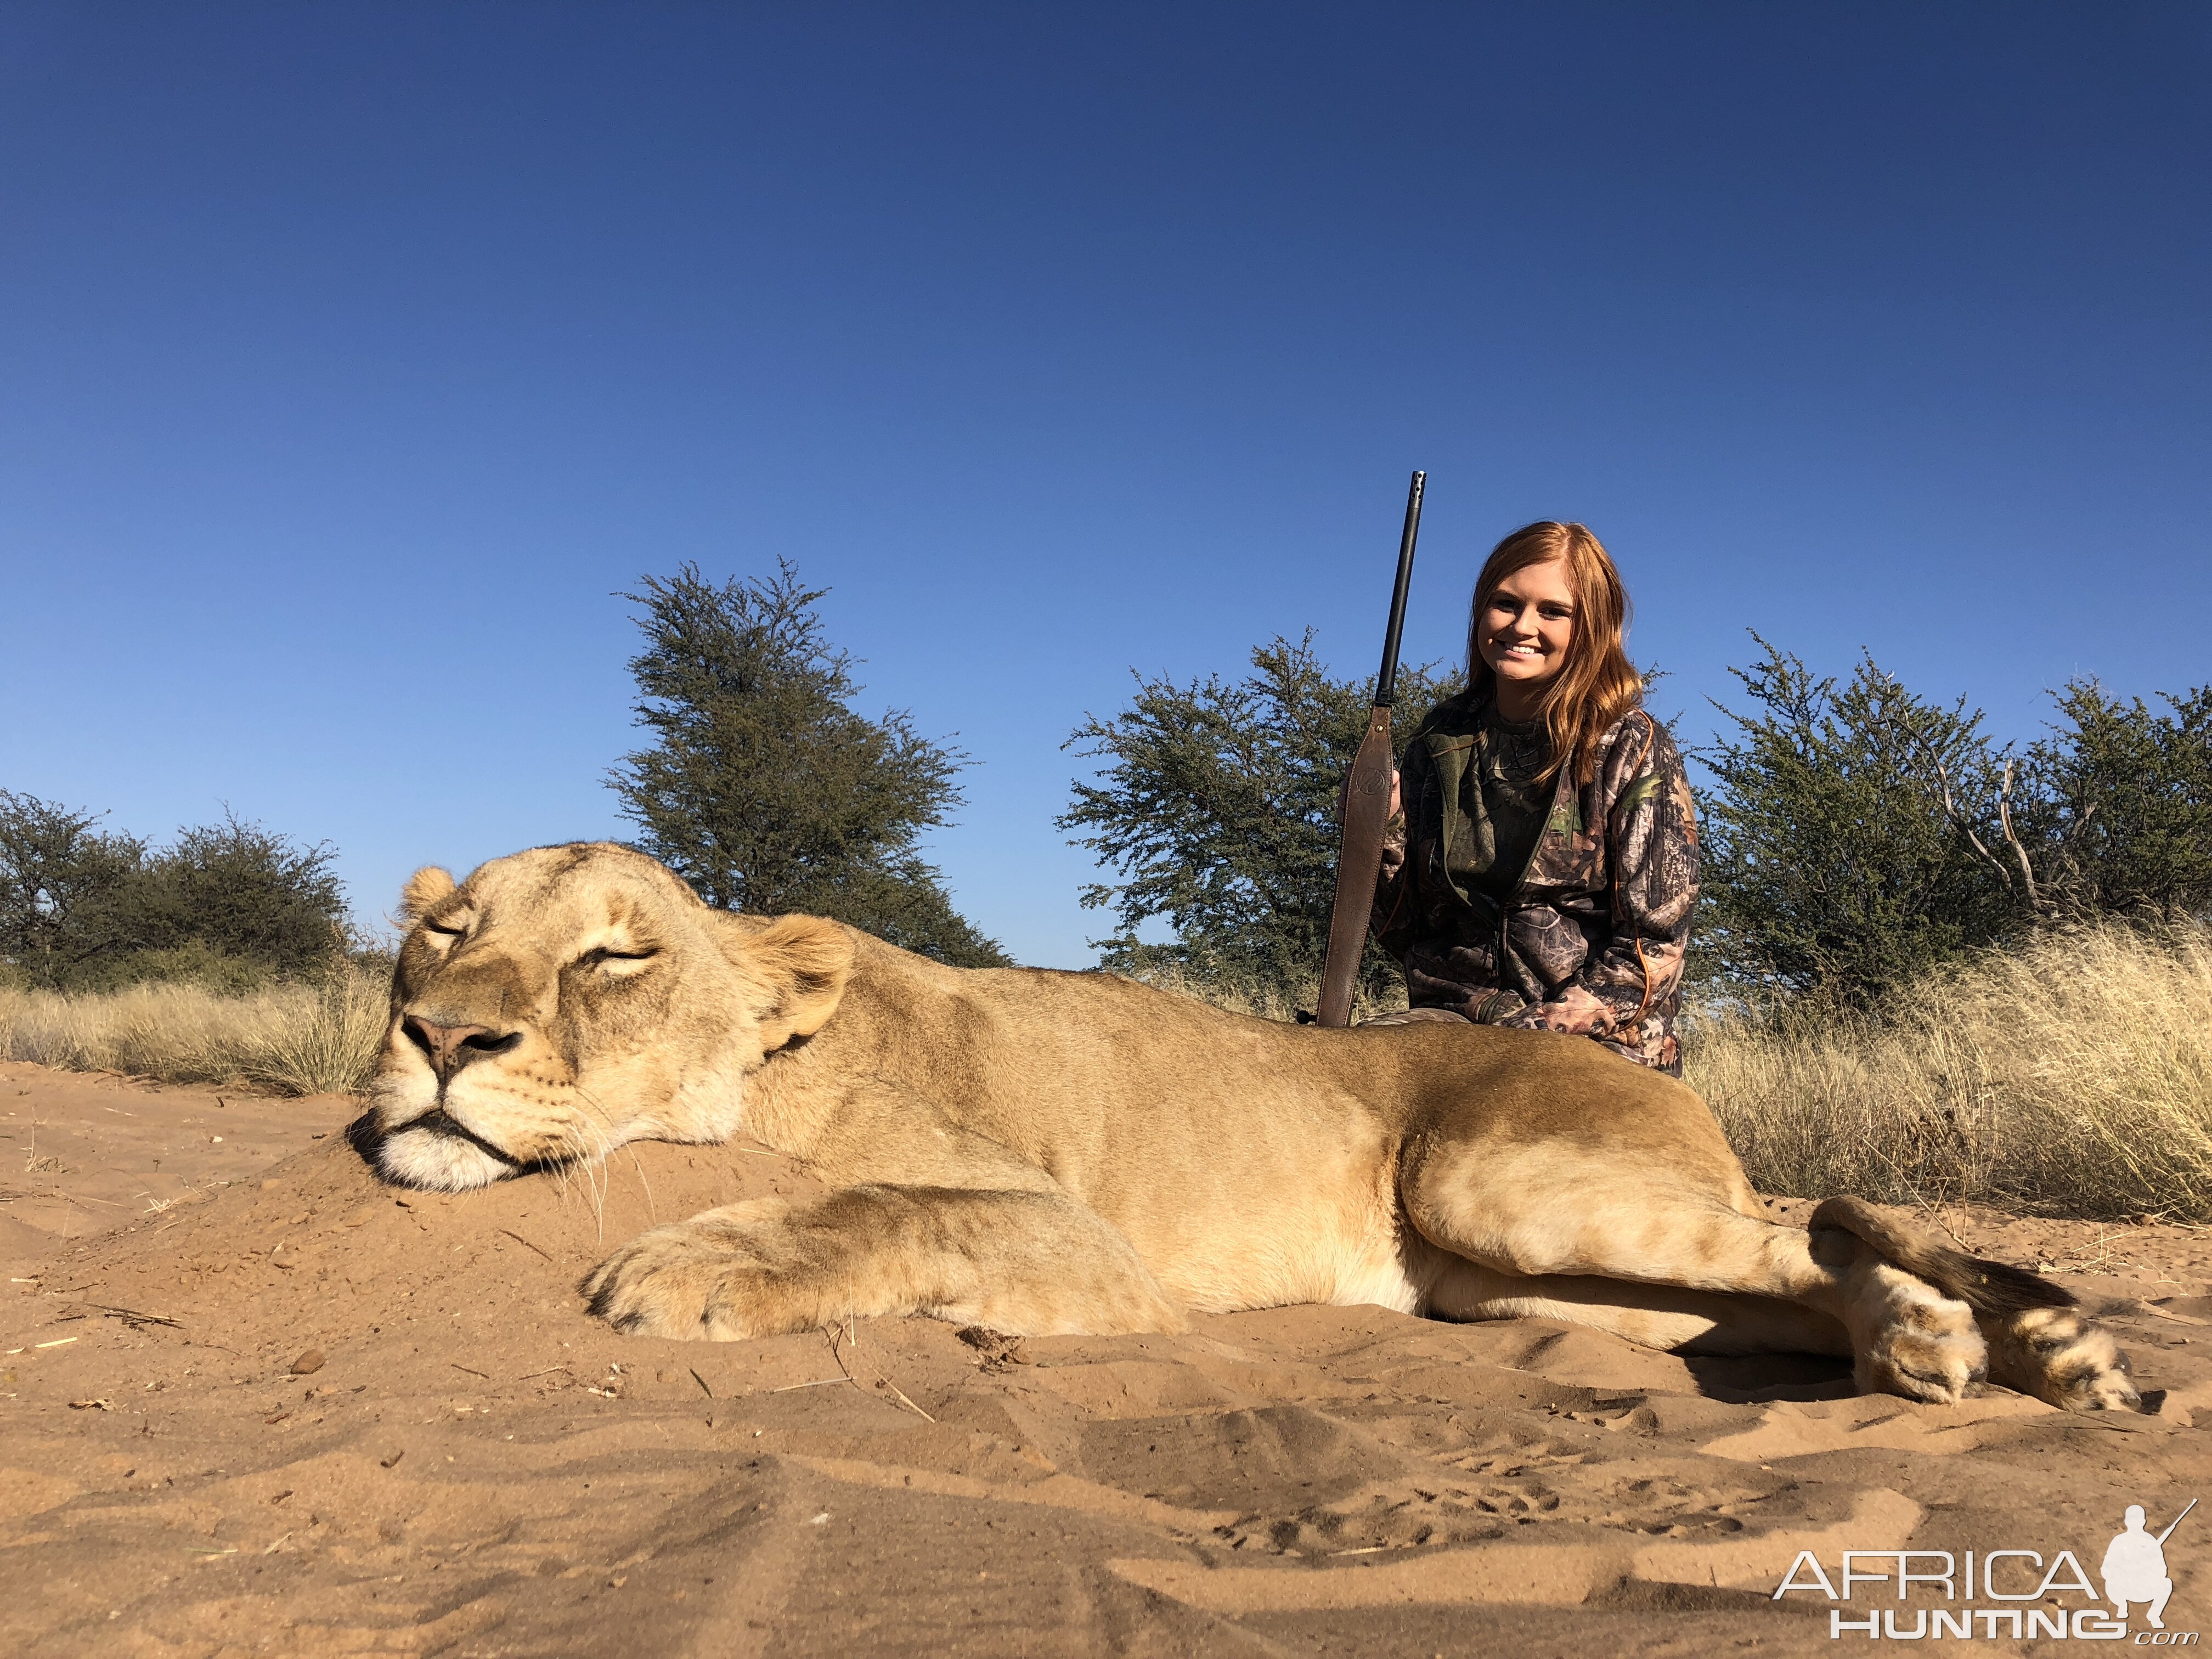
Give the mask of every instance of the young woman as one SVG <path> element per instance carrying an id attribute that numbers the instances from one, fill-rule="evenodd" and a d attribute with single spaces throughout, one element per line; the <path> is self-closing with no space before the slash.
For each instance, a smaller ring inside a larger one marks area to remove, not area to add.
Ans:
<path id="1" fill-rule="evenodd" d="M 1403 962 L 1412 1009 L 1389 1020 L 1455 1019 L 1587 1035 L 1638 1063 L 1680 1075 L 1675 1030 L 1688 922 L 1698 886 L 1693 807 L 1680 754 L 1665 729 L 1640 707 L 1640 681 L 1622 649 L 1628 600 L 1609 556 L 1583 525 L 1543 521 L 1515 532 L 1493 550 L 1475 584 L 1469 632 L 1468 689 L 1431 712 L 1408 741 L 1401 758 L 1401 802 L 1387 836 L 1374 924 L 1383 945 Z"/>

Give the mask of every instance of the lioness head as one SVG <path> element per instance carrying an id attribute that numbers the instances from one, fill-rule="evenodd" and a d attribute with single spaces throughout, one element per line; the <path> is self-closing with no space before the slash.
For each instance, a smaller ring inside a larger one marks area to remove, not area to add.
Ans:
<path id="1" fill-rule="evenodd" d="M 380 1172 L 403 1184 L 453 1191 L 482 1186 L 527 1168 L 589 1160 L 634 1139 L 704 1141 L 725 1139 L 739 1127 L 743 1079 L 780 1046 L 817 1031 L 836 1009 L 853 963 L 853 939 L 839 924 L 802 915 L 763 921 L 713 911 L 656 860 L 611 843 L 539 848 L 486 863 L 459 884 L 441 868 L 418 871 L 402 895 L 410 928 L 398 958 L 389 1024 L 372 1089 Z"/>

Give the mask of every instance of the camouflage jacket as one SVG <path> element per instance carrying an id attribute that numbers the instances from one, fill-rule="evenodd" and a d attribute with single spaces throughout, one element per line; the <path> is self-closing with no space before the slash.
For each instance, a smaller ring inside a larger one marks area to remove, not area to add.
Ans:
<path id="1" fill-rule="evenodd" d="M 1631 1060 L 1680 1076 L 1681 1061 L 1675 1032 L 1689 919 L 1698 890 L 1694 806 L 1680 754 L 1666 729 L 1640 708 L 1629 711 L 1601 739 L 1592 782 L 1577 787 L 1571 766 L 1559 772 L 1550 817 L 1520 878 L 1502 906 L 1463 877 L 1466 839 L 1474 832 L 1463 790 L 1477 788 L 1470 763 L 1486 702 L 1469 693 L 1439 706 L 1407 741 L 1401 760 L 1401 814 L 1388 828 L 1373 926 L 1383 946 L 1403 963 L 1413 1006 L 1443 1008 L 1479 1022 L 1591 1036 Z"/>

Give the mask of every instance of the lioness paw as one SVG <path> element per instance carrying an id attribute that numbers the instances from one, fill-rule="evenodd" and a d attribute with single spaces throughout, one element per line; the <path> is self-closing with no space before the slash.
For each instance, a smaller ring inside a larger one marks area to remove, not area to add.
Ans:
<path id="1" fill-rule="evenodd" d="M 1988 1374 L 1988 1349 L 1970 1307 L 1887 1265 L 1875 1268 L 1860 1310 L 1867 1328 L 1858 1346 L 1856 1377 L 1862 1389 L 1887 1392 L 1929 1403 L 1954 1404 Z"/>
<path id="2" fill-rule="evenodd" d="M 2038 1308 L 2013 1316 L 1990 1329 L 1992 1373 L 1997 1382 L 2065 1410 L 2085 1413 L 2114 1409 L 2141 1410 L 2142 1401 L 2130 1373 L 2130 1362 L 2110 1331 L 2068 1308 Z"/>
<path id="3" fill-rule="evenodd" d="M 677 1340 L 732 1340 L 806 1328 L 806 1321 L 781 1316 L 772 1276 L 756 1261 L 686 1223 L 653 1230 L 621 1249 L 594 1269 L 581 1285 L 592 1313 L 606 1320 L 623 1334 Z"/>

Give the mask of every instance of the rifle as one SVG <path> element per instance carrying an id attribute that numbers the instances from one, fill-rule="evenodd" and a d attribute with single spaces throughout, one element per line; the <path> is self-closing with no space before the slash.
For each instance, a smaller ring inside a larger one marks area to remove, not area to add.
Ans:
<path id="1" fill-rule="evenodd" d="M 1348 1024 L 1356 980 L 1371 920 L 1395 762 L 1390 726 L 1399 651 L 1425 481 L 1425 471 L 1415 471 L 1412 477 L 1382 657 L 1366 732 L 1356 753 L 1346 785 L 1333 910 L 1316 1024 L 1340 1029 Z"/>
<path id="2" fill-rule="evenodd" d="M 2192 1498 L 2185 1509 L 2166 1529 L 2156 1536 L 2156 1541 L 2161 1546 L 2186 1516 L 2197 1504 L 2197 1499 Z"/>

